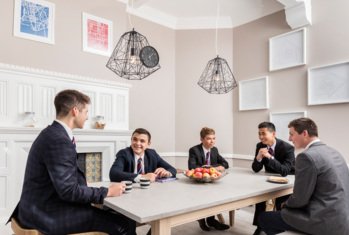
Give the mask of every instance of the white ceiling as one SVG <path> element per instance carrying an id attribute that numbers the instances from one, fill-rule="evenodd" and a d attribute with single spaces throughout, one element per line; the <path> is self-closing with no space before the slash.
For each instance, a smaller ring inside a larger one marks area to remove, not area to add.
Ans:
<path id="1" fill-rule="evenodd" d="M 284 9 L 284 5 L 277 0 L 117 0 L 126 4 L 128 13 L 173 29 L 193 29 L 216 28 L 216 24 L 220 28 L 232 28 L 244 24 L 262 17 Z"/>

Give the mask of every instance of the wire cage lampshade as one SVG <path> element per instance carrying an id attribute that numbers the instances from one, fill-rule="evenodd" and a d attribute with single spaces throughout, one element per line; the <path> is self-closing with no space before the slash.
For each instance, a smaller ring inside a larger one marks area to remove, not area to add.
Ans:
<path id="1" fill-rule="evenodd" d="M 119 76 L 126 79 L 133 80 L 141 80 L 148 76 L 160 68 L 160 64 L 158 64 L 154 67 L 150 68 L 144 66 L 140 60 L 139 54 L 142 48 L 149 45 L 149 44 L 145 36 L 137 32 L 133 29 L 132 31 L 127 32 L 122 35 L 108 61 L 106 67 L 113 71 Z"/>
<path id="2" fill-rule="evenodd" d="M 209 93 L 214 94 L 223 94 L 228 92 L 234 88 L 237 87 L 237 83 L 233 74 L 231 71 L 229 66 L 226 60 L 217 56 L 217 57 L 209 61 L 202 74 L 197 84 Z"/>

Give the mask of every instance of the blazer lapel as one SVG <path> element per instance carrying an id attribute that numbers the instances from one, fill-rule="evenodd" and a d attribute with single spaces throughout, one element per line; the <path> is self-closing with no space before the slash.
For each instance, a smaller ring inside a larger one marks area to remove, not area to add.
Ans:
<path id="1" fill-rule="evenodd" d="M 201 144 L 200 143 L 199 149 L 201 160 L 201 165 L 204 165 L 205 163 L 205 154 L 203 149 L 203 145 Z"/>

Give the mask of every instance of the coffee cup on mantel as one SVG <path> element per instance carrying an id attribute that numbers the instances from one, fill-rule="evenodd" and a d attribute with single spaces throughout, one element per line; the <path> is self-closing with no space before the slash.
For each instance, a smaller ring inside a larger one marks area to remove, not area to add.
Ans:
<path id="1" fill-rule="evenodd" d="M 124 194 L 125 193 L 130 193 L 132 191 L 133 185 L 132 181 L 122 181 L 123 184 L 124 182 L 126 186 Z"/>
<path id="2" fill-rule="evenodd" d="M 141 178 L 140 180 L 140 184 L 141 188 L 145 189 L 149 188 L 150 184 L 150 180 L 145 178 Z"/>

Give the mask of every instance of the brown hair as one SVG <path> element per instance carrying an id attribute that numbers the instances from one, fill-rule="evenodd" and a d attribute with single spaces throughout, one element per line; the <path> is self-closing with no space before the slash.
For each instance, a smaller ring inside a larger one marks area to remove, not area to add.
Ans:
<path id="1" fill-rule="evenodd" d="M 137 128 L 137 130 L 136 128 L 132 134 L 132 137 L 135 133 L 139 134 L 143 134 L 147 135 L 149 140 L 147 141 L 150 142 L 151 140 L 151 135 L 149 131 L 143 128 Z"/>
<path id="2" fill-rule="evenodd" d="M 207 135 L 214 135 L 215 133 L 214 129 L 209 128 L 207 127 L 203 127 L 200 132 L 200 136 L 203 140 Z"/>
<path id="3" fill-rule="evenodd" d="M 59 117 L 63 117 L 67 115 L 70 111 L 75 105 L 80 111 L 86 104 L 90 104 L 90 98 L 86 95 L 76 90 L 63 90 L 56 95 L 54 102 L 55 107 L 56 111 L 56 116 Z"/>
<path id="4" fill-rule="evenodd" d="M 317 126 L 314 121 L 309 118 L 301 118 L 293 120 L 289 123 L 288 128 L 289 128 L 293 127 L 298 134 L 300 134 L 305 130 L 307 131 L 309 136 L 312 137 L 318 137 L 318 130 Z"/>

